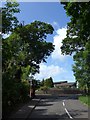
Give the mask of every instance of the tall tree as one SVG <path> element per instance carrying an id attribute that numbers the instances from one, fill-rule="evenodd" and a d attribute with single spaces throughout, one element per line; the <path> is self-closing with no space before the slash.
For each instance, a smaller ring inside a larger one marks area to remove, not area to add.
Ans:
<path id="1" fill-rule="evenodd" d="M 16 72 L 11 70 L 14 74 L 14 77 L 18 77 L 17 79 L 21 80 L 20 79 L 21 67 L 27 67 L 29 64 L 32 69 L 32 74 L 36 74 L 34 73 L 39 72 L 39 65 L 42 61 L 45 62 L 46 62 L 46 59 L 51 53 L 54 49 L 54 45 L 53 47 L 52 43 L 48 42 L 45 41 L 47 33 L 48 34 L 52 34 L 54 29 L 53 28 L 50 24 L 45 23 L 38 21 L 36 21 L 28 25 L 21 27 L 16 28 L 16 30 L 4 41 L 3 42 L 3 71 L 7 71 L 7 69 L 11 67 L 12 68 L 16 70 Z M 17 70 L 16 68 L 17 66 Z"/>
<path id="2" fill-rule="evenodd" d="M 2 50 L 3 54 L 2 59 L 2 78 L 3 78 L 2 82 L 3 86 L 2 85 L 3 93 L 3 107 L 7 112 L 8 106 L 14 105 L 19 101 L 21 101 L 26 98 L 28 93 L 29 93 L 28 88 L 29 88 L 28 85 L 27 81 L 24 81 L 31 72 L 33 75 L 37 72 L 39 72 L 39 64 L 42 62 L 46 62 L 47 57 L 53 52 L 54 48 L 53 44 L 49 42 L 46 42 L 47 36 L 49 34 L 53 34 L 54 29 L 53 28 L 51 25 L 43 22 L 37 21 L 34 22 L 24 26 L 18 25 L 18 21 L 14 14 L 19 12 L 19 9 L 17 9 L 18 5 L 18 3 L 8 2 L 5 7 L 2 8 L 2 18 L 3 16 L 2 31 L 3 33 L 7 33 L 11 32 L 10 36 L 7 38 L 3 38 L 2 45 Z M 6 112 L 3 112 L 4 116 L 5 115 L 4 113 Z"/>
<path id="3" fill-rule="evenodd" d="M 17 93 L 16 91 L 14 92 L 15 85 L 17 84 L 19 88 L 19 91 L 16 89 L 19 93 L 20 91 L 20 96 L 23 96 L 22 92 L 23 86 L 21 88 L 22 80 L 26 78 L 31 72 L 33 75 L 37 72 L 39 72 L 39 64 L 42 62 L 46 62 L 46 58 L 53 52 L 54 48 L 53 44 L 49 42 L 46 42 L 46 39 L 48 34 L 52 34 L 54 29 L 53 28 L 50 24 L 45 23 L 38 21 L 36 21 L 28 25 L 20 27 L 20 26 L 15 29 L 9 37 L 4 40 L 3 41 L 3 50 L 2 48 L 3 54 L 2 59 L 3 77 L 3 93 L 4 97 L 5 95 L 8 91 L 8 101 L 7 98 L 3 99 L 7 101 L 5 102 L 11 101 L 12 103 L 11 96 L 11 92 L 16 93 Z M 13 99 L 15 97 L 13 96 L 12 96 Z M 15 96 L 18 97 L 18 96 L 19 95 Z"/>
<path id="4" fill-rule="evenodd" d="M 70 21 L 67 25 L 67 37 L 63 40 L 62 44 L 63 43 L 62 47 L 61 47 L 63 55 L 64 53 L 66 54 L 70 54 L 70 56 L 73 52 L 74 54 L 74 58 L 75 64 L 73 68 L 75 75 L 76 79 L 82 87 L 89 85 L 87 84 L 90 83 L 89 74 L 90 69 L 89 64 L 86 63 L 87 59 L 90 59 L 89 50 L 89 48 L 87 51 L 87 47 L 85 47 L 90 45 L 89 43 L 90 39 L 90 26 L 89 28 L 90 24 L 90 2 L 87 3 L 86 1 L 85 3 L 79 2 L 81 3 L 77 2 L 69 2 L 67 3 L 61 3 L 64 4 L 64 9 L 65 9 L 68 16 L 70 16 Z M 89 57 L 86 57 L 87 56 Z M 89 69 L 86 69 L 87 68 Z"/>
<path id="5" fill-rule="evenodd" d="M 8 33 L 14 29 L 18 24 L 18 22 L 19 22 L 14 14 L 17 13 L 21 12 L 20 11 L 18 7 L 20 5 L 16 2 L 6 2 L 6 4 L 4 6 L 1 11 L 2 11 L 2 33 L 5 33 L 3 34 Z"/>
<path id="6" fill-rule="evenodd" d="M 72 52 L 77 52 L 78 50 L 78 52 L 82 50 L 84 50 L 86 44 L 90 39 L 90 19 L 89 21 L 90 17 L 90 2 L 86 3 L 88 2 L 83 3 L 81 2 L 76 3 L 78 2 L 69 2 L 71 3 L 67 2 L 69 3 L 61 3 L 64 4 L 64 9 L 65 9 L 68 16 L 70 16 L 70 21 L 67 25 L 67 37 L 63 40 L 63 44 L 61 48 L 62 48 L 62 53 L 68 54 L 72 54 Z"/>

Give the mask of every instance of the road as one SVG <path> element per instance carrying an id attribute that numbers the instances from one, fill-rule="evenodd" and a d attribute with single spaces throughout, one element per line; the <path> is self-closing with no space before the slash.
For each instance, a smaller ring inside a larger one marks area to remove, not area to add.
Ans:
<path id="1" fill-rule="evenodd" d="M 77 98 L 76 96 L 62 96 L 64 97 L 59 96 L 55 96 L 45 95 L 47 96 L 43 95 L 45 96 L 38 96 L 41 97 L 41 98 L 39 102 L 35 108 L 29 116 L 28 118 L 32 120 L 47 120 L 45 119 L 50 120 L 65 120 L 69 119 L 69 120 L 71 119 L 80 118 L 85 120 L 88 119 L 88 107 L 80 102 Z"/>

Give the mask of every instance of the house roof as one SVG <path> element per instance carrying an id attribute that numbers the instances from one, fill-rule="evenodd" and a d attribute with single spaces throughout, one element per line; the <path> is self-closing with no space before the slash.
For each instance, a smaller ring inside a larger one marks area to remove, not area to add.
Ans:
<path id="1" fill-rule="evenodd" d="M 63 83 L 58 86 L 71 86 L 75 84 L 73 83 Z"/>
<path id="2" fill-rule="evenodd" d="M 75 85 L 75 82 L 71 82 L 67 83 L 68 82 L 61 82 L 63 83 L 59 82 L 54 84 L 54 85 L 65 86 L 71 86 Z"/>
<path id="3" fill-rule="evenodd" d="M 67 81 L 62 81 L 58 82 L 54 82 L 54 84 L 58 84 L 67 83 Z"/>

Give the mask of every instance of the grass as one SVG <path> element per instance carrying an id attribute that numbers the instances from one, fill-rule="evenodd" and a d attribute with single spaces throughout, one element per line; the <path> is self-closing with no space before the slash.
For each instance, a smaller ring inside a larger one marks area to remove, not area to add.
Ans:
<path id="1" fill-rule="evenodd" d="M 81 102 L 89 106 L 90 108 L 90 94 L 89 96 L 87 95 L 85 96 L 80 96 L 79 99 Z"/>

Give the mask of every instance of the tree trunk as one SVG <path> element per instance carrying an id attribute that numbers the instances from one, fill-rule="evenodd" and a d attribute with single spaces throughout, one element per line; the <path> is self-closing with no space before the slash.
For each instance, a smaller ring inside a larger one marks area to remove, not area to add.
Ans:
<path id="1" fill-rule="evenodd" d="M 31 88 L 30 89 L 30 98 L 34 98 L 35 96 L 35 88 L 33 87 Z"/>

